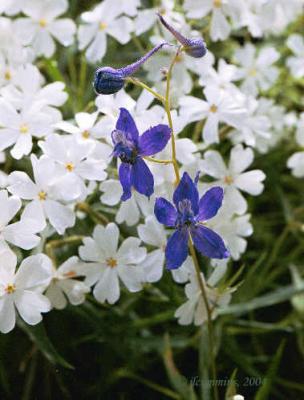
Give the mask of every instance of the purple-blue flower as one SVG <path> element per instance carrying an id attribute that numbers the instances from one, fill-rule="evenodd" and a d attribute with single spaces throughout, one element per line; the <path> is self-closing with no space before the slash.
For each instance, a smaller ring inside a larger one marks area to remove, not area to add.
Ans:
<path id="1" fill-rule="evenodd" d="M 121 164 L 119 170 L 119 177 L 123 190 L 121 200 L 124 201 L 131 197 L 131 190 L 133 186 L 137 192 L 149 197 L 154 193 L 154 179 L 152 174 L 142 157 L 153 155 L 163 150 L 167 144 L 171 136 L 171 130 L 168 125 L 160 124 L 147 130 L 140 136 L 134 120 L 127 109 L 121 107 L 119 117 L 116 124 L 116 128 L 112 133 L 112 139 L 114 146 L 113 155 L 120 158 Z"/>
<path id="2" fill-rule="evenodd" d="M 209 190 L 199 199 L 199 194 L 197 188 L 197 180 L 193 181 L 188 174 L 185 172 L 173 195 L 173 205 L 164 198 L 157 198 L 155 204 L 154 212 L 156 217 L 159 222 L 170 228 L 174 228 L 175 232 L 168 240 L 165 252 L 167 269 L 176 269 L 180 267 L 186 259 L 188 255 L 188 244 L 190 236 L 196 249 L 201 253 L 207 257 L 221 259 L 229 257 L 229 253 L 222 239 L 217 233 L 206 227 L 203 223 L 216 215 L 222 204 L 223 198 L 223 189 L 220 187 L 214 187 Z"/>

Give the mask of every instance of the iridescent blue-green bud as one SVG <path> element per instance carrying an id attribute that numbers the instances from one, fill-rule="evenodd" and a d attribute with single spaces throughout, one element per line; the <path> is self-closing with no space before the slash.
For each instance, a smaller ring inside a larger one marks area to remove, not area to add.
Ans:
<path id="1" fill-rule="evenodd" d="M 123 88 L 126 77 L 130 76 L 138 70 L 142 64 L 146 62 L 152 55 L 158 51 L 165 45 L 169 45 L 168 43 L 164 42 L 155 47 L 145 55 L 137 61 L 125 67 L 117 69 L 110 67 L 101 67 L 96 70 L 94 79 L 93 84 L 95 90 L 97 94 L 105 94 L 103 95 L 113 94 L 117 92 Z"/>
<path id="2" fill-rule="evenodd" d="M 200 58 L 204 56 L 207 52 L 207 49 L 204 40 L 201 38 L 197 38 L 189 39 L 185 37 L 179 32 L 174 29 L 160 14 L 157 14 L 161 22 L 165 27 L 165 28 L 169 30 L 177 40 L 179 42 L 183 45 L 184 51 L 190 56 L 196 58 Z"/>

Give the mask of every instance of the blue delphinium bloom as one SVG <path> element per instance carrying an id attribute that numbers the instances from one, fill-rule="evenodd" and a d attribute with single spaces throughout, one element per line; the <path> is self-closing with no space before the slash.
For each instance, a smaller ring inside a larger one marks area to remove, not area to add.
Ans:
<path id="1" fill-rule="evenodd" d="M 116 124 L 116 128 L 112 133 L 112 139 L 114 146 L 113 155 L 120 158 L 122 162 L 119 169 L 119 177 L 123 190 L 121 200 L 124 201 L 131 197 L 131 190 L 133 186 L 137 192 L 149 197 L 154 193 L 154 181 L 153 176 L 147 165 L 143 159 L 144 156 L 151 156 L 163 150 L 167 144 L 171 136 L 171 129 L 166 125 L 162 124 L 152 127 L 140 136 L 134 120 L 126 108 L 121 108 L 119 117 Z"/>
<path id="2" fill-rule="evenodd" d="M 166 21 L 160 13 L 157 14 L 161 22 L 165 27 L 165 28 L 169 30 L 177 40 L 179 42 L 183 45 L 185 52 L 190 56 L 196 58 L 200 58 L 204 56 L 207 52 L 206 44 L 202 38 L 192 38 L 190 39 L 185 37 Z"/>
<path id="3" fill-rule="evenodd" d="M 113 94 L 117 92 L 123 88 L 125 81 L 125 79 L 135 73 L 140 67 L 144 63 L 164 46 L 169 45 L 167 42 L 163 42 L 155 47 L 137 61 L 131 64 L 121 68 L 117 69 L 110 67 L 101 67 L 96 70 L 93 83 L 94 88 L 96 93 L 106 95 Z"/>
<path id="4" fill-rule="evenodd" d="M 157 198 L 156 201 L 154 211 L 156 217 L 159 222 L 170 228 L 174 228 L 175 232 L 168 240 L 165 252 L 167 269 L 176 269 L 180 267 L 186 259 L 188 254 L 188 244 L 190 236 L 196 249 L 201 253 L 207 257 L 221 259 L 229 257 L 229 253 L 221 237 L 215 232 L 203 225 L 203 222 L 215 216 L 222 204 L 223 196 L 223 189 L 220 187 L 214 187 L 209 190 L 199 199 L 199 194 L 197 188 L 197 180 L 193 181 L 187 173 L 185 172 L 173 195 L 174 206 L 164 198 Z"/>

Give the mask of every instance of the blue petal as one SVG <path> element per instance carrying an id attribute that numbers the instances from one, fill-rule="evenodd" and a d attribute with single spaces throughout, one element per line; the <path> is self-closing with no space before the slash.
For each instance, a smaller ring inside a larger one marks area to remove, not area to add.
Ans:
<path id="1" fill-rule="evenodd" d="M 165 252 L 166 260 L 166 268 L 170 270 L 179 268 L 183 263 L 186 259 L 188 255 L 188 246 L 189 234 L 187 229 L 181 229 L 174 232 L 173 234 L 168 240 Z"/>
<path id="2" fill-rule="evenodd" d="M 134 120 L 128 110 L 124 108 L 120 108 L 120 112 L 119 117 L 116 124 L 116 130 L 118 130 L 126 133 L 126 138 L 131 141 L 137 144 L 138 142 L 139 133 Z"/>
<path id="3" fill-rule="evenodd" d="M 154 190 L 154 179 L 152 174 L 145 162 L 140 158 L 138 157 L 135 162 L 132 166 L 132 182 L 136 190 L 140 193 L 148 197 L 149 197 L 153 194 Z"/>
<path id="4" fill-rule="evenodd" d="M 225 245 L 221 237 L 216 233 L 210 229 L 204 226 L 198 225 L 198 226 L 191 228 L 191 234 L 194 244 L 194 245 L 199 252 L 208 257 L 211 258 L 221 259 L 228 258 L 230 254 Z"/>
<path id="5" fill-rule="evenodd" d="M 201 198 L 199 202 L 199 213 L 198 220 L 201 221 L 205 221 L 215 216 L 222 205 L 222 204 L 224 193 L 223 189 L 220 187 L 213 187 L 204 194 Z"/>
<path id="6" fill-rule="evenodd" d="M 123 193 L 120 200 L 124 201 L 128 200 L 131 196 L 131 188 L 132 184 L 131 179 L 131 164 L 123 163 L 121 163 L 119 170 L 119 179 L 123 189 Z"/>
<path id="7" fill-rule="evenodd" d="M 163 198 L 157 198 L 155 203 L 154 210 L 155 215 L 157 219 L 160 223 L 165 225 L 169 227 L 174 227 L 176 223 L 177 217 L 177 212 L 175 208 L 170 202 Z"/>
<path id="8" fill-rule="evenodd" d="M 181 180 L 174 193 L 173 197 L 173 201 L 177 209 L 178 209 L 178 205 L 180 201 L 186 199 L 190 200 L 191 204 L 192 210 L 194 213 L 194 215 L 198 214 L 199 209 L 198 205 L 199 201 L 199 196 L 197 188 L 195 184 L 190 177 L 187 172 L 184 172 L 184 173 Z"/>
<path id="9" fill-rule="evenodd" d="M 158 126 L 152 127 L 141 135 L 139 139 L 139 154 L 143 156 L 148 156 L 153 155 L 163 150 L 166 146 L 171 136 L 171 130 L 168 125 L 160 124 Z"/>

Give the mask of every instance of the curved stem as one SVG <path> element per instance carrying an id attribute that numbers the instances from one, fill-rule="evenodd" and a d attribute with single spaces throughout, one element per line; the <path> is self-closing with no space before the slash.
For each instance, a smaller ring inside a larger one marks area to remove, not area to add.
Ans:
<path id="1" fill-rule="evenodd" d="M 144 159 L 146 159 L 148 161 L 156 163 L 163 164 L 167 165 L 173 163 L 173 161 L 171 160 L 163 160 L 157 159 L 147 156 L 145 156 Z"/>
<path id="2" fill-rule="evenodd" d="M 125 77 L 125 81 L 133 84 L 146 90 L 151 93 L 151 94 L 161 102 L 163 103 L 165 102 L 165 98 L 161 95 L 139 80 L 131 77 L 127 77 L 126 79 Z"/>
<path id="3" fill-rule="evenodd" d="M 207 295 L 204 283 L 201 276 L 201 272 L 195 249 L 191 237 L 190 238 L 189 243 L 190 253 L 193 260 L 198 281 L 202 295 L 204 303 L 207 313 L 208 337 L 209 341 L 209 348 L 210 360 L 212 372 L 212 378 L 214 382 L 213 388 L 214 390 L 214 400 L 218 400 L 218 391 L 216 383 L 217 376 L 216 367 L 216 357 L 215 350 L 214 335 L 212 321 L 212 311 L 209 304 Z"/>
<path id="4" fill-rule="evenodd" d="M 174 170 L 176 177 L 176 185 L 179 183 L 180 179 L 178 164 L 176 158 L 176 149 L 175 138 L 173 128 L 173 123 L 171 113 L 171 108 L 170 87 L 172 73 L 174 66 L 177 61 L 178 57 L 180 53 L 180 49 L 178 49 L 169 67 L 167 74 L 166 89 L 166 93 L 164 105 L 168 120 L 169 126 L 171 130 L 171 137 L 172 155 L 172 159 Z"/>

